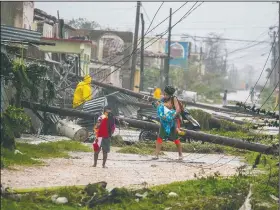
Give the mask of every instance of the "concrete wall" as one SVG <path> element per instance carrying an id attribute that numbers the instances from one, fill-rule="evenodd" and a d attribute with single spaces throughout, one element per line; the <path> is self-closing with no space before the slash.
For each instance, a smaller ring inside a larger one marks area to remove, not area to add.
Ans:
<path id="1" fill-rule="evenodd" d="M 1 1 L 1 24 L 5 24 L 5 25 L 17 27 L 22 28 L 23 9 L 23 2 L 17 2 Z"/>
<path id="2" fill-rule="evenodd" d="M 89 68 L 90 74 L 94 80 L 101 81 L 108 84 L 111 83 L 115 86 L 122 87 L 122 80 L 120 76 L 120 71 L 115 69 L 117 68 L 117 67 L 106 65 L 98 64 L 94 63 L 90 63 Z M 105 80 L 103 79 L 106 78 Z"/>
<path id="3" fill-rule="evenodd" d="M 146 37 L 144 41 L 145 51 L 149 51 L 156 54 L 159 53 L 165 53 L 165 39 L 160 39 L 157 37 Z M 159 58 L 144 58 L 147 60 L 146 65 L 148 65 L 151 67 L 160 68 L 161 64 L 161 59 Z"/>
<path id="4" fill-rule="evenodd" d="M 58 40 L 53 39 L 53 40 L 46 39 L 42 39 L 42 41 L 47 42 L 54 43 L 57 45 L 53 46 L 40 46 L 39 49 L 45 52 L 58 53 L 78 54 L 80 54 L 81 64 L 81 76 L 86 76 L 84 75 L 89 74 L 89 65 L 91 56 L 92 44 L 90 43 L 83 43 L 74 41 Z"/>
<path id="5" fill-rule="evenodd" d="M 20 28 L 23 28 L 31 30 L 32 28 L 33 19 L 34 13 L 34 3 L 32 2 L 13 2 L 9 1 L 5 2 L 1 1 L 1 24 L 3 24 Z"/>
<path id="6" fill-rule="evenodd" d="M 89 71 L 89 67 L 91 55 L 91 45 L 87 44 L 83 44 L 85 43 L 81 44 L 80 48 L 82 51 L 82 53 L 80 57 L 81 61 L 81 67 L 82 69 L 81 76 L 84 76 L 90 73 Z"/>
<path id="7" fill-rule="evenodd" d="M 165 43 L 166 39 L 159 39 L 159 37 L 146 37 L 144 41 L 145 43 L 145 50 L 150 51 L 154 53 L 165 53 Z"/>
<path id="8" fill-rule="evenodd" d="M 45 39 L 41 40 L 45 42 L 55 43 L 57 45 L 53 46 L 40 46 L 40 50 L 47 52 L 60 53 L 68 53 L 79 54 L 81 53 L 80 44 L 81 43 L 75 42 L 69 42 L 54 40 L 43 40 Z"/>
<path id="9" fill-rule="evenodd" d="M 22 28 L 23 28 L 31 30 L 32 28 L 33 19 L 34 15 L 34 2 L 23 2 L 23 16 L 22 21 L 23 19 Z"/>
<path id="10" fill-rule="evenodd" d="M 53 26 L 49 24 L 45 23 L 43 25 L 43 37 L 47 37 L 52 38 L 53 36 Z"/>

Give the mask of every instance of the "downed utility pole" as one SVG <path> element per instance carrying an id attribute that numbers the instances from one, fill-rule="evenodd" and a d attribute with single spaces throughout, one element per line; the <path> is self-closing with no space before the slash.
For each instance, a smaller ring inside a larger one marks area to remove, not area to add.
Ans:
<path id="1" fill-rule="evenodd" d="M 126 94 L 139 99 L 142 100 L 150 102 L 157 101 L 151 96 L 150 96 L 135 92 L 124 88 L 118 87 L 100 82 L 95 80 L 92 80 L 92 84 L 98 86 L 108 89 L 115 90 L 113 91 L 118 91 L 121 93 Z M 217 107 L 209 105 L 198 103 L 196 103 L 185 101 L 181 99 L 179 99 L 180 101 L 186 105 L 194 107 L 202 108 L 203 109 L 207 109 L 220 112 L 231 112 L 235 113 L 235 112 L 229 109 Z M 70 73 L 69 74 L 70 76 Z"/>
<path id="2" fill-rule="evenodd" d="M 214 118 L 211 114 L 212 117 L 210 119 L 210 124 L 212 123 L 217 126 L 220 126 L 222 120 L 233 122 L 237 124 L 242 125 L 246 124 L 246 122 L 238 120 L 232 119 L 228 117 L 217 115 L 214 116 Z M 147 104 L 138 102 L 130 101 L 122 99 L 115 97 L 116 100 L 123 104 L 127 104 L 137 106 L 143 109 L 148 108 L 146 109 L 150 109 L 154 107 L 150 104 Z"/>
<path id="3" fill-rule="evenodd" d="M 198 108 L 212 110 L 218 112 L 230 113 L 234 113 L 238 112 L 240 114 L 245 114 L 255 116 L 265 117 L 262 115 L 258 115 L 257 113 L 242 111 L 237 111 L 233 108 L 229 106 L 227 107 L 222 107 L 212 106 L 207 104 L 199 103 L 195 103 L 183 100 L 180 98 L 178 99 L 185 105 L 187 105 L 191 107 L 196 107 Z M 126 94 L 139 99 L 142 100 L 151 102 L 157 100 L 152 97 L 153 96 L 146 95 L 139 93 L 135 92 L 131 90 L 104 83 L 94 80 L 92 80 L 91 84 L 94 85 L 104 88 L 114 90 L 112 91 L 117 91 L 121 93 Z M 70 72 L 68 75 L 74 78 L 76 78 L 80 80 L 83 80 L 83 77 L 79 76 L 76 75 Z"/>
<path id="4" fill-rule="evenodd" d="M 142 100 L 150 102 L 157 101 L 151 96 L 150 96 L 135 92 L 131 90 L 104 83 L 94 80 L 92 80 L 91 84 L 94 85 L 104 88 L 114 90 L 112 91 L 117 91 L 121 93 L 126 94 L 139 99 Z M 185 105 L 187 105 L 193 107 L 197 107 L 203 109 L 207 109 L 219 112 L 231 113 L 235 113 L 237 112 L 230 109 L 221 107 L 217 107 L 205 104 L 199 103 L 195 103 L 183 100 L 179 98 L 180 101 Z M 75 77 L 79 79 L 79 80 L 83 80 L 83 77 L 78 76 L 72 73 L 69 73 L 68 75 L 74 78 Z"/>
<path id="5" fill-rule="evenodd" d="M 195 140 L 200 140 L 211 143 L 234 147 L 236 148 L 249 150 L 267 154 L 271 154 L 276 155 L 278 152 L 278 148 L 271 146 L 260 144 L 252 143 L 238 139 L 224 137 L 215 135 L 207 134 L 200 132 L 183 129 L 182 130 L 186 132 L 186 136 Z M 53 113 L 58 115 L 67 116 L 73 116 L 81 118 L 89 119 L 93 119 L 98 116 L 91 113 L 67 108 L 63 108 L 52 106 L 44 105 L 37 103 L 33 103 L 25 101 L 22 101 L 22 106 L 26 108 Z M 151 130 L 158 130 L 159 126 L 157 124 L 139 120 L 122 117 L 116 117 L 117 121 L 123 123 L 128 123 L 130 127 L 140 128 L 144 129 L 147 128 Z"/>

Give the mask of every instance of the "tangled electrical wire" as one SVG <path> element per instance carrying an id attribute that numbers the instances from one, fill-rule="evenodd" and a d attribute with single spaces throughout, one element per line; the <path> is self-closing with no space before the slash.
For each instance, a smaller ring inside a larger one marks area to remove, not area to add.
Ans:
<path id="1" fill-rule="evenodd" d="M 251 106 L 241 102 L 237 102 L 236 105 L 237 106 L 243 108 L 247 111 L 255 113 L 265 117 L 268 117 L 273 118 L 279 120 L 279 114 L 275 112 L 269 110 L 258 108 L 256 108 L 256 105 Z"/>

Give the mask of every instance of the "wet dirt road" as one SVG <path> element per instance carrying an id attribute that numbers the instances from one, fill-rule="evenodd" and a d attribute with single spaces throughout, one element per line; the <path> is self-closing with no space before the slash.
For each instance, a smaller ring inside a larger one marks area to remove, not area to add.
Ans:
<path id="1" fill-rule="evenodd" d="M 97 168 L 92 167 L 93 157 L 93 153 L 77 152 L 70 153 L 71 157 L 67 159 L 61 158 L 44 160 L 47 165 L 38 167 L 16 167 L 15 170 L 1 170 L 1 183 L 5 186 L 15 188 L 28 188 L 43 187 L 60 186 L 83 185 L 100 181 L 106 181 L 108 188 L 121 187 L 128 187 L 137 188 L 144 185 L 148 186 L 171 183 L 171 182 L 192 179 L 200 175 L 206 176 L 218 172 L 223 176 L 229 176 L 236 173 L 236 168 L 244 164 L 237 157 L 221 155 L 197 154 L 184 154 L 184 160 L 181 162 L 177 161 L 177 153 L 167 152 L 158 160 L 151 160 L 151 156 L 142 156 L 130 154 L 124 154 L 116 153 L 116 148 L 112 148 L 113 151 L 109 154 L 107 164 L 108 168 L 104 169 L 101 166 L 103 160 L 99 160 Z M 103 158 L 101 153 L 99 158 Z"/>

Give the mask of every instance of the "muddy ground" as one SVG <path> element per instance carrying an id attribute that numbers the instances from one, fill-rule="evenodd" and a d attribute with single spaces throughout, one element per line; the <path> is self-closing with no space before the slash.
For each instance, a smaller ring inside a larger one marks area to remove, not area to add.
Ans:
<path id="1" fill-rule="evenodd" d="M 152 156 L 143 156 L 131 154 L 121 154 L 116 152 L 117 148 L 112 148 L 112 152 L 109 154 L 107 164 L 108 168 L 102 169 L 102 154 L 100 154 L 100 159 L 96 168 L 92 167 L 93 161 L 93 153 L 77 152 L 70 153 L 71 157 L 66 159 L 64 158 L 48 159 L 44 160 L 45 166 L 28 167 L 18 166 L 14 167 L 15 171 L 7 169 L 1 170 L 1 183 L 5 186 L 15 188 L 26 188 L 43 187 L 60 186 L 83 185 L 100 181 L 106 181 L 108 184 L 108 188 L 120 187 L 124 187 L 138 188 L 144 185 L 149 186 L 170 183 L 176 181 L 180 181 L 192 179 L 200 175 L 206 176 L 218 172 L 223 176 L 229 176 L 235 174 L 238 167 L 244 164 L 240 161 L 238 157 L 222 155 L 206 154 L 184 154 L 184 160 L 181 162 L 177 161 L 177 153 L 169 152 L 163 152 L 166 154 L 158 160 L 151 160 Z"/>

